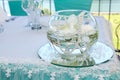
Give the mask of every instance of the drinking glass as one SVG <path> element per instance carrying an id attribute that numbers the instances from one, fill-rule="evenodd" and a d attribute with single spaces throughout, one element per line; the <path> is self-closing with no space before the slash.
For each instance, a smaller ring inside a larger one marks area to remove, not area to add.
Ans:
<path id="1" fill-rule="evenodd" d="M 28 22 L 27 26 L 30 26 L 32 30 L 38 30 L 42 28 L 41 24 L 40 23 L 41 9 L 43 1 L 44 0 L 22 0 L 22 6 L 23 10 L 27 13 L 29 22 Z"/>
<path id="2" fill-rule="evenodd" d="M 7 16 L 4 10 L 4 8 L 3 10 L 0 6 L 0 32 L 1 34 L 4 30 L 3 24 L 5 23 L 5 19 L 7 19 Z"/>

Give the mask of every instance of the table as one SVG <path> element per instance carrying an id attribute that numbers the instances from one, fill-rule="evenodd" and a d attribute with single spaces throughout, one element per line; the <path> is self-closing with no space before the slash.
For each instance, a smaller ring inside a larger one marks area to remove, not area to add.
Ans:
<path id="1" fill-rule="evenodd" d="M 11 21 L 4 24 L 5 31 L 4 32 L 0 34 L 0 80 L 119 80 L 120 78 L 120 65 L 119 60 L 118 60 L 116 55 L 114 54 L 113 58 L 109 61 L 105 63 L 99 65 L 91 66 L 93 67 L 76 68 L 72 68 L 64 67 L 53 65 L 47 62 L 45 62 L 41 59 L 39 57 L 37 53 L 37 52 L 41 46 L 42 46 L 49 42 L 48 41 L 46 34 L 47 29 L 46 31 L 45 27 L 43 30 L 36 31 L 38 30 L 32 31 L 29 27 L 25 27 L 25 24 L 27 24 L 27 18 L 22 16 L 17 18 L 16 19 L 15 21 Z M 98 23 L 99 35 L 99 40 L 107 45 L 108 45 L 113 49 L 112 43 L 111 39 L 112 39 L 110 31 L 110 23 L 102 17 L 95 17 Z M 47 16 L 43 16 L 42 18 L 41 16 L 41 23 L 46 26 L 48 26 L 49 18 L 51 17 Z"/>

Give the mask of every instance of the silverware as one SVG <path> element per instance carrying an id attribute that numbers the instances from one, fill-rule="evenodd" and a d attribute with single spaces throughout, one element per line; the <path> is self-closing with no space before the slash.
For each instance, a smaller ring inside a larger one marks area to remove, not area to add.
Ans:
<path id="1" fill-rule="evenodd" d="M 18 17 L 10 17 L 10 18 L 5 20 L 5 22 L 15 21 L 14 20 Z"/>

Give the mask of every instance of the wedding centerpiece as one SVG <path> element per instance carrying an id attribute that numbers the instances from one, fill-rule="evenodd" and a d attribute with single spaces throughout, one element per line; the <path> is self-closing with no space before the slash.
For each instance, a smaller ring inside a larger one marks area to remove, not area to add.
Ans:
<path id="1" fill-rule="evenodd" d="M 62 10 L 57 12 L 51 17 L 49 25 L 50 25 L 50 28 L 47 33 L 48 38 L 52 47 L 54 47 L 55 50 L 60 57 L 58 61 L 58 58 L 53 60 L 52 63 L 68 66 L 87 66 L 94 65 L 95 63 L 92 57 L 89 54 L 91 53 L 88 53 L 92 45 L 97 41 L 98 37 L 97 24 L 94 18 L 88 11 L 82 10 Z"/>

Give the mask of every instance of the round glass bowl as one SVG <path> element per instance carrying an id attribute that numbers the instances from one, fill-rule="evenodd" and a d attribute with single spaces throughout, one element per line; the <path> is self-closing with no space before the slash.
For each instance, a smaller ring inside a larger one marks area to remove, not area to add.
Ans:
<path id="1" fill-rule="evenodd" d="M 62 60 L 66 61 L 66 65 L 67 63 L 69 67 L 69 63 L 71 63 L 71 65 L 79 66 L 79 65 L 83 66 L 87 66 L 94 65 L 95 63 L 93 58 L 88 53 L 93 44 L 97 42 L 98 38 L 97 24 L 94 18 L 90 13 L 90 12 L 83 10 L 62 10 L 57 12 L 50 18 L 49 27 L 50 25 L 50 27 L 47 33 L 47 36 L 50 42 L 51 47 L 53 47 L 56 52 L 61 58 Z"/>

